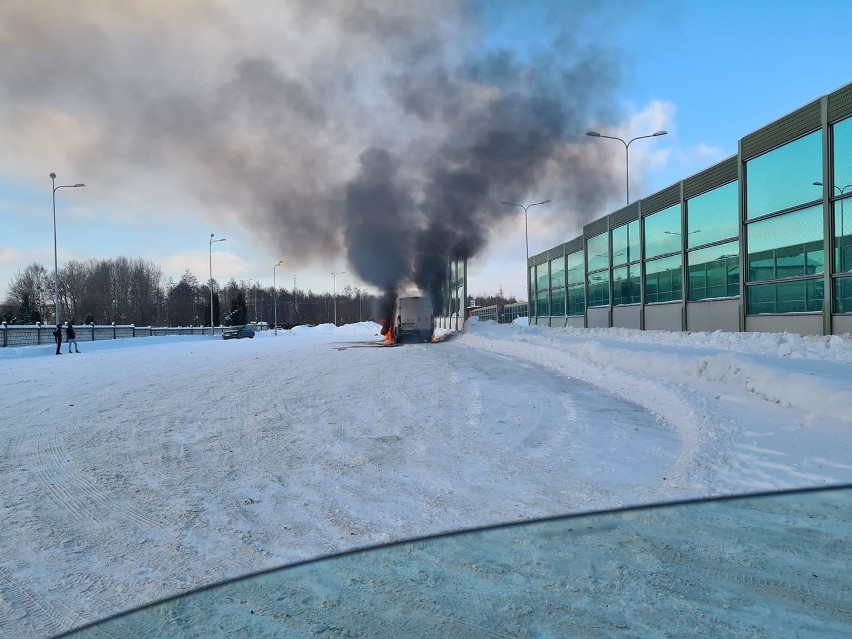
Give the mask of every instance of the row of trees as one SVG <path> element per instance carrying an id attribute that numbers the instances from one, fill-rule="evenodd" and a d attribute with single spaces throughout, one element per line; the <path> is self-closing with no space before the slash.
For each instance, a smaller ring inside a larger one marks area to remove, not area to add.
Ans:
<path id="1" fill-rule="evenodd" d="M 120 257 L 86 262 L 70 261 L 59 271 L 59 294 L 61 319 L 79 323 L 187 326 L 210 325 L 210 282 L 201 283 L 188 269 L 176 284 L 170 277 L 164 283 L 161 268 L 145 260 Z M 14 277 L 8 288 L 8 293 L 0 307 L 0 319 L 10 324 L 55 323 L 53 272 L 33 262 Z M 275 292 L 272 287 L 263 288 L 253 282 L 229 280 L 223 288 L 213 279 L 213 317 L 215 325 L 238 325 L 257 320 L 272 323 L 275 316 Z M 334 299 L 332 294 L 279 288 L 277 292 L 277 320 L 283 326 L 334 322 Z M 337 324 L 357 322 L 375 317 L 378 297 L 351 285 L 337 295 Z"/>

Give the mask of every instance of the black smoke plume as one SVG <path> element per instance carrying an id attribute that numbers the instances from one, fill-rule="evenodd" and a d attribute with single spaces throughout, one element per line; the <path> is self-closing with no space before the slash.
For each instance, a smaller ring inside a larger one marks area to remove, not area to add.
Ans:
<path id="1" fill-rule="evenodd" d="M 165 221 L 192 205 L 212 220 L 238 217 L 254 237 L 296 268 L 320 265 L 344 254 L 361 280 L 390 293 L 419 287 L 439 309 L 449 260 L 476 257 L 519 210 L 499 204 L 500 200 L 552 199 L 552 227 L 574 231 L 599 213 L 600 200 L 613 180 L 595 152 L 577 151 L 590 121 L 610 122 L 620 66 L 608 51 L 582 45 L 572 34 L 576 31 L 595 41 L 585 18 L 606 1 L 564 15 L 566 31 L 524 59 L 481 43 L 476 16 L 464 0 L 407 1 L 361 0 L 322 3 L 135 0 L 84 2 L 7 0 L 0 5 L 0 57 L 0 144 L 15 149 L 14 161 L 1 166 L 6 177 L 28 179 L 56 166 L 98 187 L 98 198 L 118 208 L 150 211 L 146 224 Z"/>

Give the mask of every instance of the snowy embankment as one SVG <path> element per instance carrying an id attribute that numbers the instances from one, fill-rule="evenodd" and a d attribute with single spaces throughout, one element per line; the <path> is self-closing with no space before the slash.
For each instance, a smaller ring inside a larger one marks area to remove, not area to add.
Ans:
<path id="1" fill-rule="evenodd" d="M 615 371 L 629 372 L 650 378 L 678 380 L 690 384 L 692 380 L 714 382 L 751 393 L 771 402 L 802 411 L 813 417 L 822 417 L 852 423 L 852 382 L 848 376 L 852 364 L 852 337 L 839 335 L 806 337 L 788 333 L 679 333 L 622 329 L 555 329 L 542 327 L 513 326 L 511 336 L 502 326 L 468 321 L 465 343 L 529 361 L 536 364 L 569 372 L 592 383 L 609 383 Z M 579 360 L 607 370 L 601 375 L 569 369 Z M 649 405 L 630 392 L 630 399 Z"/>

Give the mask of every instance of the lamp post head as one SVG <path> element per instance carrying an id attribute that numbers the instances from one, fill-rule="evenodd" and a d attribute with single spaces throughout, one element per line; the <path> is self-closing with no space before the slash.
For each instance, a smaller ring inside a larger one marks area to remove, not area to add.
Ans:
<path id="1" fill-rule="evenodd" d="M 283 260 L 281 260 L 277 262 L 274 266 L 276 267 L 282 264 L 283 262 Z"/>
<path id="2" fill-rule="evenodd" d="M 666 135 L 667 133 L 667 131 L 663 130 L 659 131 L 658 131 L 652 134 L 652 137 Z"/>
<path id="3" fill-rule="evenodd" d="M 76 188 L 85 187 L 85 184 L 81 183 L 78 183 L 73 185 L 73 188 Z"/>
<path id="4" fill-rule="evenodd" d="M 54 172 L 51 172 L 50 175 L 51 179 L 56 179 L 57 176 L 56 175 Z"/>
<path id="5" fill-rule="evenodd" d="M 602 135 L 598 132 L 594 131 L 589 131 L 585 134 L 588 136 L 595 137 L 599 137 Z"/>
<path id="6" fill-rule="evenodd" d="M 823 182 L 819 181 L 816 181 L 812 183 L 813 185 L 821 187 L 823 186 Z"/>

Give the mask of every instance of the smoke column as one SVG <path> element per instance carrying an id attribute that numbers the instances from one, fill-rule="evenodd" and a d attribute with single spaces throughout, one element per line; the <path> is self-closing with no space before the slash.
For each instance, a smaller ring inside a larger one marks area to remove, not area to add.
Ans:
<path id="1" fill-rule="evenodd" d="M 500 200 L 552 199 L 564 213 L 553 222 L 573 231 L 599 213 L 600 198 L 621 167 L 601 165 L 595 153 L 578 149 L 589 121 L 612 122 L 619 116 L 610 107 L 620 74 L 618 60 L 607 50 L 581 44 L 571 33 L 586 29 L 584 8 L 559 36 L 523 60 L 493 44 L 484 47 L 477 16 L 463 0 L 411 1 L 356 0 L 326 3 L 135 0 L 84 2 L 5 0 L 0 6 L 0 48 L 15 55 L 0 56 L 0 146 L 17 151 L 0 158 L 0 174 L 15 177 L 42 173 L 57 157 L 65 167 L 99 186 L 100 197 L 112 197 L 116 205 L 158 211 L 200 206 L 211 220 L 238 215 L 259 241 L 305 266 L 344 254 L 361 280 L 391 293 L 413 286 L 439 300 L 449 259 L 473 258 L 518 208 L 499 205 Z M 620 3 L 600 2 L 589 6 L 610 10 Z"/>

